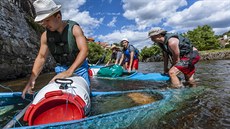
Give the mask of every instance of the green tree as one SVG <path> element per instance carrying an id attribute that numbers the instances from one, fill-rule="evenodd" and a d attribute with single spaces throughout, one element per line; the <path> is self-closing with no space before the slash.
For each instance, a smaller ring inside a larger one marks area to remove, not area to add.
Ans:
<path id="1" fill-rule="evenodd" d="M 99 45 L 93 42 L 92 42 L 88 44 L 89 48 L 89 52 L 88 56 L 89 62 L 90 64 L 94 64 L 97 63 L 98 60 L 105 54 L 106 54 L 106 50 L 103 49 L 105 48 L 103 48 Z"/>
<path id="2" fill-rule="evenodd" d="M 119 46 L 120 46 L 120 43 L 113 43 L 114 45 Z"/>
<path id="3" fill-rule="evenodd" d="M 149 48 L 145 46 L 141 51 L 140 56 L 141 54 L 142 61 L 146 60 L 146 59 L 151 57 L 152 56 L 159 56 L 157 55 L 161 54 L 161 50 L 159 46 L 155 45 L 154 45 L 150 47 Z"/>
<path id="4" fill-rule="evenodd" d="M 214 34 L 214 32 L 210 26 L 206 25 L 202 26 L 199 26 L 195 29 L 192 31 L 188 31 L 186 35 L 185 33 L 184 36 L 188 37 L 195 47 L 200 50 L 205 50 L 218 49 L 220 48 L 220 44 L 219 44 L 218 40 Z"/>

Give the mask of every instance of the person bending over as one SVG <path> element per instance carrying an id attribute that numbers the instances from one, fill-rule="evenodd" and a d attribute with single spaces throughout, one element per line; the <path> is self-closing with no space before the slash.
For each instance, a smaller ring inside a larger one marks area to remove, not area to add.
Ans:
<path id="1" fill-rule="evenodd" d="M 79 25 L 75 22 L 70 20 L 64 21 L 62 19 L 62 15 L 60 10 L 62 5 L 56 5 L 53 0 L 36 0 L 33 4 L 36 12 L 36 16 L 35 21 L 42 25 L 47 30 L 41 35 L 40 44 L 40 49 L 38 54 L 35 60 L 30 78 L 24 89 L 22 93 L 22 97 L 25 98 L 25 94 L 28 93 L 32 94 L 33 93 L 32 89 L 34 88 L 35 82 L 37 78 L 42 70 L 49 52 L 51 53 L 57 63 L 57 67 L 54 69 L 57 75 L 52 78 L 51 82 L 58 78 L 65 78 L 70 77 L 74 75 L 81 76 L 85 79 L 90 87 L 90 82 L 88 72 L 88 64 L 86 60 L 88 53 L 88 48 L 85 37 L 82 30 Z"/>
<path id="2" fill-rule="evenodd" d="M 190 39 L 186 38 L 179 34 L 175 33 L 166 33 L 168 32 L 162 29 L 155 29 L 150 31 L 148 35 L 154 43 L 156 43 L 161 48 L 163 53 L 164 69 L 164 73 L 170 74 L 169 75 L 171 80 L 172 86 L 173 87 L 177 88 L 182 86 L 182 85 L 177 75 L 181 72 L 184 74 L 186 82 L 191 86 L 195 86 L 194 74 L 195 72 L 195 65 L 200 59 L 200 57 L 198 51 L 192 44 L 189 40 Z M 168 67 L 168 61 L 171 60 L 171 65 L 172 66 Z"/>

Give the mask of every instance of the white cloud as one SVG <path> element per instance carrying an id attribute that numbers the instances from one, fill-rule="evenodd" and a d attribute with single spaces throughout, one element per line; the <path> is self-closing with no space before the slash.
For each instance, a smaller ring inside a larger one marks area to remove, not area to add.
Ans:
<path id="1" fill-rule="evenodd" d="M 147 36 L 147 31 L 149 31 L 151 27 L 157 26 L 165 28 L 170 28 L 169 32 L 185 32 L 193 29 L 198 26 L 209 25 L 213 28 L 215 34 L 221 34 L 230 30 L 230 0 L 222 0 L 221 2 L 216 0 L 203 0 L 195 1 L 190 7 L 186 0 L 147 0 L 143 1 L 131 0 L 122 0 L 124 12 L 123 16 L 128 19 L 135 21 L 136 25 L 123 26 L 120 31 L 114 31 L 114 32 L 104 36 L 98 36 L 105 40 L 111 39 L 110 42 L 116 42 L 125 35 L 138 47 L 143 49 L 144 45 L 150 46 L 148 45 L 152 42 L 148 40 L 144 40 Z"/>
<path id="2" fill-rule="evenodd" d="M 147 32 L 143 32 L 126 29 L 122 29 L 124 30 L 116 30 L 113 32 L 109 34 L 105 35 L 99 35 L 98 38 L 104 41 L 106 41 L 111 44 L 114 43 L 118 43 L 120 42 L 123 37 L 124 39 L 124 37 L 129 39 L 130 44 L 131 44 L 138 48 L 138 49 L 142 49 L 144 46 L 148 46 L 151 45 L 151 41 L 148 39 L 147 38 Z"/>
<path id="3" fill-rule="evenodd" d="M 85 4 L 86 0 L 54 0 L 56 4 L 58 4 L 62 5 L 62 10 L 75 9 L 77 9 L 84 4 Z"/>
<path id="4" fill-rule="evenodd" d="M 206 24 L 211 26 L 215 30 L 223 30 L 222 32 L 220 31 L 216 32 L 216 35 L 227 31 L 227 28 L 230 26 L 230 0 L 222 0 L 221 2 L 216 0 L 203 0 L 197 1 L 192 5 L 188 8 L 182 10 L 188 3 L 184 0 L 147 0 L 143 1 L 129 0 L 123 0 L 124 17 L 130 20 L 135 20 L 138 30 L 143 30 L 148 27 L 155 26 L 161 26 L 161 23 L 165 27 L 169 27 L 179 31 L 185 31 L 190 30 L 195 28 L 199 25 L 201 26 Z M 226 29 L 220 29 L 225 27 Z"/>
<path id="5" fill-rule="evenodd" d="M 104 15 L 113 16 L 118 16 L 122 14 L 118 13 L 113 13 L 105 12 L 107 13 L 103 12 L 98 12 L 93 15 L 101 15 L 106 16 Z"/>
<path id="6" fill-rule="evenodd" d="M 123 0 L 124 5 L 123 6 L 124 11 L 125 11 L 123 15 L 126 18 L 131 20 L 135 20 L 139 30 L 143 30 L 150 26 L 159 24 L 162 20 L 168 17 L 176 12 L 178 8 L 183 6 L 187 5 L 187 4 L 186 0 L 147 0 L 143 1 L 129 0 Z"/>
<path id="7" fill-rule="evenodd" d="M 183 10 L 183 11 L 175 13 L 175 14 L 168 18 L 166 22 L 165 21 L 164 26 L 170 26 L 175 29 L 185 31 L 190 30 L 195 28 L 199 25 L 200 26 L 206 25 L 210 25 L 214 30 L 219 30 L 214 32 L 216 32 L 216 34 L 221 34 L 226 31 L 229 30 L 230 22 L 230 1 L 228 0 L 222 0 L 221 2 L 219 1 L 204 0 L 202 1 L 198 1 L 192 5 L 188 8 Z"/>
<path id="8" fill-rule="evenodd" d="M 112 20 L 113 21 L 111 21 L 106 25 L 110 27 L 115 27 L 115 23 L 117 22 L 117 17 L 113 17 Z"/>
<path id="9" fill-rule="evenodd" d="M 94 29 L 98 28 L 101 23 L 102 23 L 104 19 L 103 18 L 99 18 L 99 19 L 91 17 L 88 11 L 86 11 L 80 12 L 78 8 L 83 5 L 85 4 L 86 0 L 54 0 L 57 4 L 61 4 L 62 5 L 62 9 L 61 9 L 63 17 L 64 20 L 70 19 L 79 23 L 86 36 L 87 37 L 92 35 L 94 31 Z"/>

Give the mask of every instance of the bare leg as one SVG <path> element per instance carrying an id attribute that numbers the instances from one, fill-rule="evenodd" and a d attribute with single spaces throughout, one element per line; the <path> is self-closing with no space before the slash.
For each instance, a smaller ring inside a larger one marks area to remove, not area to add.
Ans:
<path id="1" fill-rule="evenodd" d="M 169 75 L 171 80 L 172 86 L 173 88 L 177 88 L 181 87 L 182 84 L 181 83 L 178 77 L 177 76 L 180 72 L 176 67 L 172 67 L 169 71 Z"/>
<path id="2" fill-rule="evenodd" d="M 128 70 L 128 62 L 125 62 L 125 69 Z"/>

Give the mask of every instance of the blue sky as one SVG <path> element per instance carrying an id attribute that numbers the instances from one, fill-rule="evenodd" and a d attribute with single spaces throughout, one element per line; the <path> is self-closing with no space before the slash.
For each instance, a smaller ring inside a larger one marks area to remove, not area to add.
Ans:
<path id="1" fill-rule="evenodd" d="M 139 50 L 145 46 L 149 46 L 153 43 L 147 38 L 148 31 L 155 28 L 162 28 L 170 32 L 178 32 L 180 33 L 189 31 L 187 30 L 192 30 L 198 26 L 209 25 L 213 28 L 213 30 L 217 35 L 222 34 L 230 30 L 230 0 L 53 0 L 58 4 L 62 4 L 62 9 L 63 19 L 70 19 L 75 21 L 79 23 L 83 30 L 86 37 L 93 37 L 96 41 L 107 42 L 111 44 L 115 42 L 120 42 L 121 39 L 125 37 L 129 39 L 130 43 L 137 47 Z"/>

